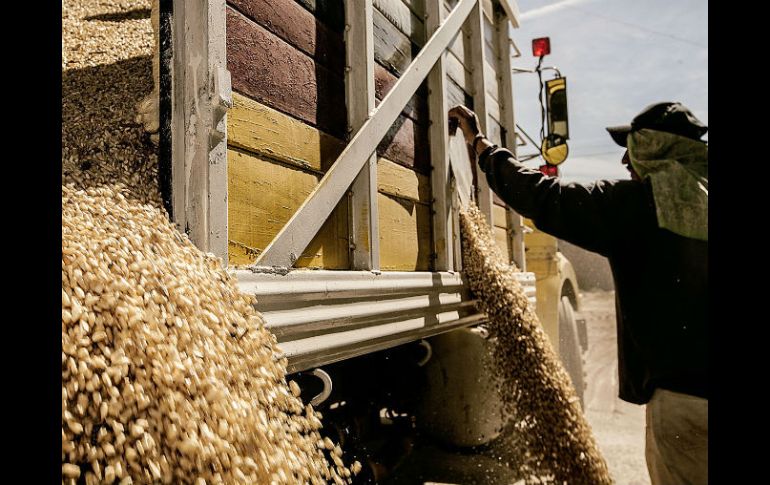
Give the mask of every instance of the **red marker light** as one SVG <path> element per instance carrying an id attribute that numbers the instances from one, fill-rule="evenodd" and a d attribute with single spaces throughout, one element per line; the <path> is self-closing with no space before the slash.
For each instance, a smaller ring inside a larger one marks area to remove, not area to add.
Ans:
<path id="1" fill-rule="evenodd" d="M 548 176 L 558 177 L 558 167 L 554 165 L 547 164 L 539 166 L 539 169 L 542 173 Z"/>
<path id="2" fill-rule="evenodd" d="M 546 55 L 550 54 L 550 41 L 549 37 L 544 37 L 542 38 L 533 39 L 532 44 L 532 48 L 533 56 L 538 57 L 542 57 Z"/>

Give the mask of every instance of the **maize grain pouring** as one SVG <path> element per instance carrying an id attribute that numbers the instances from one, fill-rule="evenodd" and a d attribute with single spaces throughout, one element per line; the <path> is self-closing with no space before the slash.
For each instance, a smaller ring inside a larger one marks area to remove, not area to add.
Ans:
<path id="1" fill-rule="evenodd" d="M 241 294 L 220 260 L 200 251 L 172 225 L 159 202 L 155 151 L 133 119 L 135 105 L 152 87 L 151 63 L 152 31 L 150 20 L 135 13 L 149 11 L 150 1 L 68 1 L 63 2 L 62 250 L 62 483 L 135 483 L 246 484 L 349 483 L 360 464 L 348 467 L 340 460 L 341 448 L 321 435 L 321 415 L 298 399 L 298 386 L 286 384 L 286 361 L 275 357 L 280 354 L 274 336 L 265 329 L 250 297 Z"/>
<path id="2" fill-rule="evenodd" d="M 488 328 L 493 346 L 491 360 L 503 406 L 503 412 L 518 424 L 517 431 L 529 461 L 523 465 L 537 475 L 552 477 L 553 483 L 575 485 L 595 485 L 612 483 L 606 463 L 599 451 L 588 424 L 581 411 L 578 397 L 566 372 L 549 342 L 519 283 L 514 276 L 516 268 L 505 261 L 483 216 L 476 205 L 460 212 L 462 231 L 463 267 L 471 289 L 478 300 L 479 309 L 489 316 Z"/>

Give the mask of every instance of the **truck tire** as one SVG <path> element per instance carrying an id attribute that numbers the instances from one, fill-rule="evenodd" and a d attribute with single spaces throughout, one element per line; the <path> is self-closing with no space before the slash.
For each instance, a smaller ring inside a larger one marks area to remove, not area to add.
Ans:
<path id="1" fill-rule="evenodd" d="M 572 381 L 574 387 L 580 400 L 581 405 L 584 409 L 584 395 L 585 385 L 583 369 L 583 353 L 579 342 L 576 319 L 572 304 L 567 296 L 562 296 L 559 306 L 559 354 L 563 364 Z"/>

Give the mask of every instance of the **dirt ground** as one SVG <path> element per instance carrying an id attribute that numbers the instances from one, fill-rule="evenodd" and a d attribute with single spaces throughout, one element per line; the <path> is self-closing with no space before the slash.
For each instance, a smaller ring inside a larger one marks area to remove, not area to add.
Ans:
<path id="1" fill-rule="evenodd" d="M 589 343 L 585 364 L 588 385 L 585 393 L 586 416 L 593 430 L 600 449 L 608 463 L 612 475 L 618 485 L 650 485 L 644 454 L 645 432 L 645 407 L 622 402 L 618 397 L 617 357 L 614 291 L 593 291 L 582 293 L 580 316 L 586 319 Z"/>

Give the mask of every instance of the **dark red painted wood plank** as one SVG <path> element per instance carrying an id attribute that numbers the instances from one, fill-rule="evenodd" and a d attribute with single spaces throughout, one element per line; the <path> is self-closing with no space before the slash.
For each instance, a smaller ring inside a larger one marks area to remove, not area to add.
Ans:
<path id="1" fill-rule="evenodd" d="M 280 110 L 341 138 L 346 139 L 346 117 L 344 80 L 262 27 L 229 7 L 227 11 L 227 64 L 232 76 L 233 89 L 259 102 Z"/>
<path id="2" fill-rule="evenodd" d="M 227 42 L 228 68 L 232 74 L 233 89 L 249 97 L 306 122 L 342 139 L 346 139 L 346 120 L 344 82 L 342 77 L 335 74 L 267 29 L 228 6 L 227 17 Z M 428 174 L 430 166 L 427 127 L 428 123 L 427 102 L 422 92 L 411 99 L 404 112 L 407 116 L 400 116 L 378 146 L 378 154 L 392 161 Z M 375 78 L 376 96 L 381 99 L 395 85 L 397 78 L 380 65 L 375 63 Z M 271 29 L 285 33 L 289 31 L 279 24 L 278 20 L 285 24 L 290 17 L 269 14 L 275 21 Z M 253 0 L 247 3 L 253 7 L 260 3 Z M 299 15 L 311 14 L 303 9 Z"/>
<path id="3" fill-rule="evenodd" d="M 403 111 L 403 113 L 419 124 L 428 126 L 429 118 L 427 100 L 427 89 L 424 82 L 409 101 Z M 391 90 L 399 79 L 376 61 L 374 67 L 375 81 L 375 95 L 377 100 L 380 100 Z"/>
<path id="4" fill-rule="evenodd" d="M 342 34 L 345 23 L 345 17 L 343 0 L 296 0 L 308 10 L 314 13 L 316 17 L 329 27 L 332 30 Z"/>
<path id="5" fill-rule="evenodd" d="M 377 154 L 392 161 L 426 174 L 430 173 L 430 160 L 427 127 L 415 124 L 410 118 L 401 115 L 392 126 L 377 148 Z"/>
<path id="6" fill-rule="evenodd" d="M 340 76 L 344 76 L 345 58 L 345 47 L 342 35 L 332 31 L 316 18 L 311 12 L 304 8 L 293 0 L 228 0 L 229 4 L 250 19 L 256 22 L 279 37 L 311 57 Z"/>

